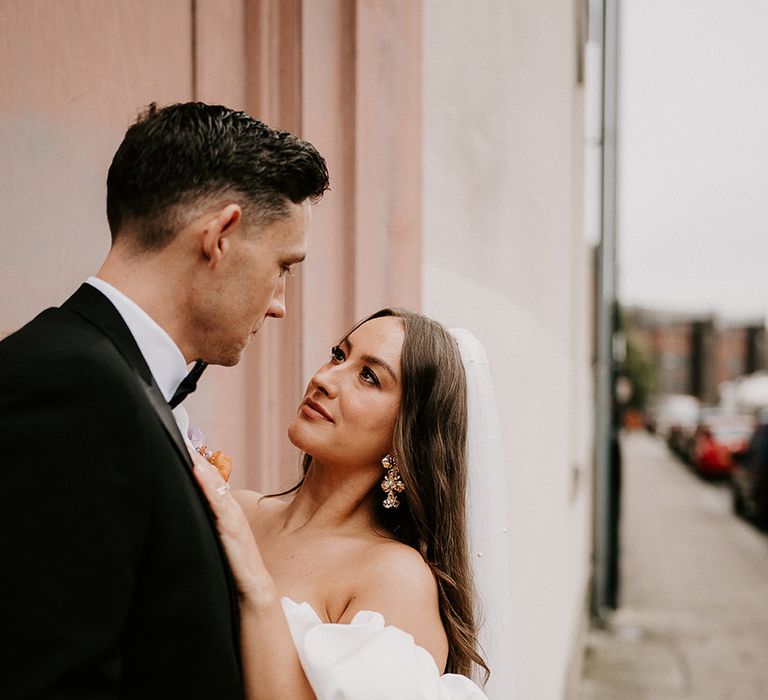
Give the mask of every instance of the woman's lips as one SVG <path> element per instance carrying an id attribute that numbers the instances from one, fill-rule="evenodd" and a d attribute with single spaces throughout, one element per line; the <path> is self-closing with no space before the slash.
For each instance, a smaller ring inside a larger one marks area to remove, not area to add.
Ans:
<path id="1" fill-rule="evenodd" d="M 326 409 L 316 402 L 310 399 L 306 399 L 301 405 L 301 410 L 307 417 L 316 419 L 319 418 L 334 423 L 333 419 Z"/>

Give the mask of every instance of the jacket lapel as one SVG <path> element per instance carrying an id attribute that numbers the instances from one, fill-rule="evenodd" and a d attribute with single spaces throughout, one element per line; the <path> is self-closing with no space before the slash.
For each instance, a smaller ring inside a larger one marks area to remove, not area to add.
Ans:
<path id="1" fill-rule="evenodd" d="M 187 445 L 182 436 L 178 426 L 168 404 L 154 381 L 148 384 L 142 380 L 141 385 L 144 390 L 148 400 L 154 408 L 160 419 L 167 434 L 173 441 L 186 462 L 191 469 L 192 463 L 189 455 Z"/>
<path id="2" fill-rule="evenodd" d="M 83 284 L 61 307 L 75 312 L 101 329 L 112 341 L 118 350 L 137 375 L 150 403 L 158 415 L 168 435 L 175 445 L 183 461 L 191 468 L 192 464 L 186 444 L 180 432 L 172 413 L 159 388 L 156 384 L 147 363 L 126 324 L 111 302 L 100 291 L 88 284 Z"/>
<path id="3" fill-rule="evenodd" d="M 93 286 L 84 283 L 61 307 L 78 314 L 102 330 L 105 335 L 111 339 L 117 349 L 134 371 L 151 405 L 160 419 L 166 432 L 176 447 L 179 455 L 188 468 L 187 472 L 201 501 L 215 535 L 217 544 L 226 575 L 231 606 L 234 638 L 238 664 L 240 663 L 239 644 L 239 611 L 237 591 L 229 564 L 218 535 L 214 515 L 192 472 L 193 463 L 189 454 L 187 445 L 183 438 L 170 408 L 157 385 L 139 348 L 123 319 L 109 300 Z"/>

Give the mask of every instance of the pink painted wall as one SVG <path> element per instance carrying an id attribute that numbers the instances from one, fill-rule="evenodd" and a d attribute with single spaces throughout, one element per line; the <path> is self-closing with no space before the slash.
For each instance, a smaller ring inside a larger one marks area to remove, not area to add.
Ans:
<path id="1" fill-rule="evenodd" d="M 191 98 L 190 2 L 181 0 L 158 3 L 148 0 L 105 3 L 92 0 L 1 0 L 0 9 L 0 190 L 3 218 L 0 264 L 0 333 L 13 330 L 43 308 L 63 300 L 98 265 L 109 247 L 109 236 L 104 210 L 106 172 L 114 151 L 138 109 L 152 99 L 169 102 Z"/>
<path id="2" fill-rule="evenodd" d="M 370 1 L 328 0 L 303 4 L 303 84 L 302 123 L 304 134 L 327 156 L 332 174 L 332 190 L 316 211 L 312 265 L 306 265 L 303 302 L 306 343 L 302 366 L 305 374 L 326 358 L 329 340 L 344 332 L 355 321 L 385 305 L 401 305 L 416 309 L 420 306 L 421 220 L 420 8 L 418 2 L 399 3 Z"/>
<path id="3" fill-rule="evenodd" d="M 284 431 L 312 370 L 325 359 L 329 345 L 357 318 L 390 303 L 418 307 L 420 291 L 420 4 L 358 0 L 110 0 L 0 0 L 0 200 L 5 221 L 0 233 L 0 334 L 14 330 L 46 306 L 57 305 L 97 268 L 108 250 L 109 236 L 104 210 L 106 172 L 112 156 L 135 112 L 153 99 L 161 104 L 196 99 L 242 108 L 272 125 L 293 130 L 313 142 L 328 159 L 333 188 L 314 211 L 309 258 L 288 289 L 289 315 L 284 321 L 268 323 L 236 369 L 211 368 L 188 406 L 192 419 L 207 431 L 211 445 L 229 452 L 235 460 L 235 483 L 273 491 L 293 480 L 299 460 Z"/>

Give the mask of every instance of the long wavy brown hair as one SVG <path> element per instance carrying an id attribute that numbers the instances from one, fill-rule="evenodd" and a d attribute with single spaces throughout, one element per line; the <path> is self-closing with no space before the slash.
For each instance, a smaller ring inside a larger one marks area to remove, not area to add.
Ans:
<path id="1" fill-rule="evenodd" d="M 369 320 L 382 317 L 400 318 L 404 328 L 404 340 L 401 354 L 402 398 L 393 438 L 398 467 L 405 489 L 399 496 L 400 508 L 384 509 L 381 499 L 376 499 L 377 517 L 382 524 L 396 539 L 418 550 L 436 577 L 441 615 L 449 643 L 446 672 L 488 678 L 490 671 L 479 651 L 473 589 L 468 553 L 466 510 L 467 464 L 466 459 L 467 412 L 466 377 L 456 342 L 439 323 L 423 315 L 399 308 L 385 308 L 360 321 L 346 334 L 345 338 Z M 305 476 L 312 461 L 311 455 L 305 454 L 302 463 Z M 303 481 L 287 492 L 295 491 Z"/>

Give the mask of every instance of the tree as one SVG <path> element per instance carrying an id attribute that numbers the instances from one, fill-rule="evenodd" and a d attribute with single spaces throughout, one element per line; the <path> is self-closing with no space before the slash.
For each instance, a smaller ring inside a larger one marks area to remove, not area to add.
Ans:
<path id="1" fill-rule="evenodd" d="M 630 381 L 632 388 L 632 393 L 625 407 L 641 411 L 644 411 L 650 398 L 654 394 L 655 384 L 655 365 L 650 354 L 637 339 L 629 328 L 626 338 L 626 356 L 620 373 Z"/>

